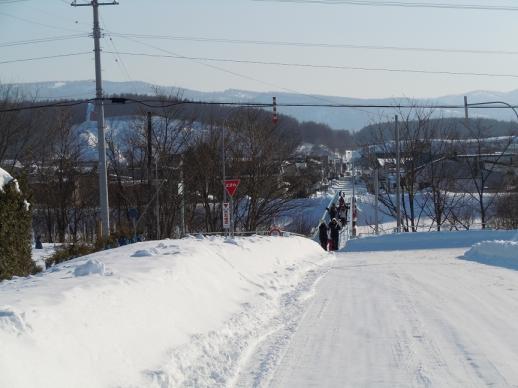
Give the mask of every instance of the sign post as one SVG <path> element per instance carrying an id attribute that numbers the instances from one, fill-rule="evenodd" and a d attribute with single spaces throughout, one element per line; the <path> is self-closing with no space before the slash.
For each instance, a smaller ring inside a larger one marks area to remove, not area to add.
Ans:
<path id="1" fill-rule="evenodd" d="M 240 181 L 239 179 L 233 179 L 229 180 L 224 180 L 225 191 L 229 194 L 230 198 L 230 203 L 223 203 L 223 209 L 225 209 L 225 204 L 229 206 L 229 220 L 228 225 L 229 226 L 225 227 L 225 210 L 223 210 L 223 227 L 230 230 L 230 235 L 233 239 L 234 235 L 233 214 L 233 197 L 239 185 Z"/>
<path id="2" fill-rule="evenodd" d="M 224 202 L 223 205 L 223 228 L 225 229 L 229 229 L 230 227 L 230 205 L 228 202 Z"/>

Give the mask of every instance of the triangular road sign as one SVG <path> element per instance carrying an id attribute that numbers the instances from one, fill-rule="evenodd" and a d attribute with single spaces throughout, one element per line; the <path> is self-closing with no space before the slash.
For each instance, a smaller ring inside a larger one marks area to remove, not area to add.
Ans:
<path id="1" fill-rule="evenodd" d="M 224 182 L 225 188 L 228 194 L 232 197 L 233 197 L 239 185 L 240 181 L 239 179 L 234 179 L 230 180 L 225 180 Z"/>

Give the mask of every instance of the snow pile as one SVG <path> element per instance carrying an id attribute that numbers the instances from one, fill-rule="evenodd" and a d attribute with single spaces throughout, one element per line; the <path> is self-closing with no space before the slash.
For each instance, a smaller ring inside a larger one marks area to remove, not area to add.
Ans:
<path id="1" fill-rule="evenodd" d="M 13 180 L 13 178 L 11 175 L 1 168 L 0 169 L 0 192 L 3 191 L 3 187 Z"/>
<path id="2" fill-rule="evenodd" d="M 134 254 L 133 252 L 132 257 L 147 257 L 154 256 L 158 254 L 159 254 L 158 250 L 154 248 L 149 248 L 151 249 L 147 249 L 137 250 Z"/>
<path id="3" fill-rule="evenodd" d="M 465 248 L 486 240 L 509 240 L 517 233 L 514 231 L 468 230 L 470 231 L 434 232 L 427 232 L 405 233 L 375 236 L 371 236 L 362 238 L 349 240 L 344 250 L 348 252 L 381 251 L 394 251 L 455 248 Z"/>
<path id="4" fill-rule="evenodd" d="M 500 266 L 514 269 L 518 269 L 518 241 L 502 240 L 498 240 L 494 241 L 485 241 L 475 244 L 468 250 L 464 253 L 464 258 L 472 261 L 476 261 L 485 264 Z"/>
<path id="5" fill-rule="evenodd" d="M 17 335 L 25 332 L 27 328 L 23 318 L 20 314 L 14 312 L 8 307 L 0 310 L 0 330 L 13 334 Z"/>
<path id="6" fill-rule="evenodd" d="M 0 285 L 0 387 L 119 387 L 180 387 L 184 386 L 213 387 L 230 385 L 250 352 L 265 335 L 282 329 L 286 310 L 285 299 L 304 300 L 311 293 L 314 283 L 321 275 L 334 255 L 324 252 L 315 242 L 299 237 L 255 237 L 238 238 L 229 243 L 220 237 L 142 242 L 98 253 L 63 263 L 40 275 L 4 281 Z M 105 268 L 110 268 L 109 276 L 74 276 L 79 275 L 107 274 Z"/>
<path id="7" fill-rule="evenodd" d="M 94 274 L 105 275 L 105 267 L 104 263 L 98 260 L 94 259 L 90 259 L 83 263 L 79 265 L 74 269 L 73 273 L 75 277 L 92 275 Z"/>

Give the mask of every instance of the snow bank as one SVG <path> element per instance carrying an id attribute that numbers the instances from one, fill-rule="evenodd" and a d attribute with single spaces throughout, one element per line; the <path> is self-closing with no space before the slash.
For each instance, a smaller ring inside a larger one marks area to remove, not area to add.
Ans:
<path id="1" fill-rule="evenodd" d="M 510 240 L 516 235 L 516 231 L 469 230 L 471 231 L 456 231 L 404 233 L 376 236 L 371 236 L 357 239 L 349 240 L 344 250 L 348 252 L 379 251 L 414 250 L 421 249 L 456 248 L 469 247 L 479 242 L 486 240 Z"/>
<path id="2" fill-rule="evenodd" d="M 312 278 L 317 279 L 324 266 L 334 255 L 323 252 L 315 242 L 299 237 L 254 237 L 238 238 L 227 244 L 222 237 L 143 242 L 101 252 L 60 264 L 37 276 L 18 278 L 0 283 L 0 387 L 89 387 L 215 387 L 229 385 L 257 341 L 283 324 L 283 297 L 303 299 L 310 290 L 297 286 Z M 106 269 L 110 269 L 110 276 L 100 276 Z"/>
<path id="3" fill-rule="evenodd" d="M 475 261 L 485 264 L 499 266 L 507 268 L 518 269 L 518 241 L 495 240 L 497 241 L 484 241 L 476 244 L 464 253 L 464 258 L 468 260 Z"/>
<path id="4" fill-rule="evenodd" d="M 105 267 L 104 263 L 98 260 L 94 259 L 90 259 L 83 263 L 79 265 L 75 268 L 73 272 L 74 276 L 86 276 L 96 274 L 105 275 Z"/>
<path id="5" fill-rule="evenodd" d="M 13 178 L 11 175 L 1 168 L 0 169 L 0 191 L 3 191 L 3 187 L 13 180 Z"/>

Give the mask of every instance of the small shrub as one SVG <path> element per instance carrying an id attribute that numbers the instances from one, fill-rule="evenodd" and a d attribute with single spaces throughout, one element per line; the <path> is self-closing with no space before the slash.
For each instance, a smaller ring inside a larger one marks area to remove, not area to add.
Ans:
<path id="1" fill-rule="evenodd" d="M 69 244 L 61 246 L 54 252 L 54 254 L 46 259 L 45 262 L 46 267 L 49 267 L 53 265 L 57 264 L 96 252 L 97 250 L 94 246 L 78 243 L 80 244 Z"/>
<path id="2" fill-rule="evenodd" d="M 492 226 L 496 228 L 507 229 L 518 229 L 518 193 L 508 193 L 498 198 L 496 205 L 496 214 L 493 221 Z"/>
<path id="3" fill-rule="evenodd" d="M 83 243 L 66 244 L 57 249 L 52 256 L 48 257 L 45 261 L 46 268 L 48 267 L 83 256 L 104 250 L 105 249 L 118 247 L 118 244 L 116 236 L 112 235 L 106 238 L 99 238 L 96 240 L 94 245 Z"/>

